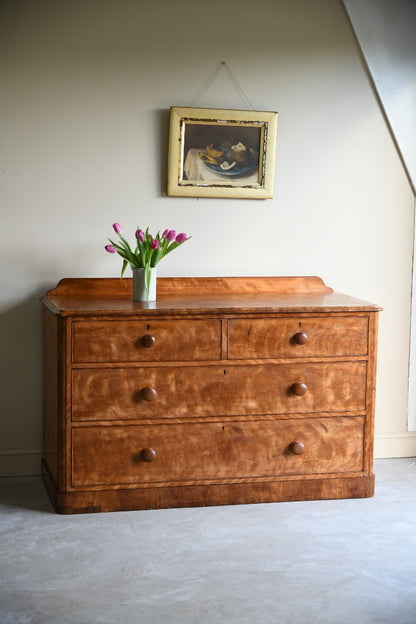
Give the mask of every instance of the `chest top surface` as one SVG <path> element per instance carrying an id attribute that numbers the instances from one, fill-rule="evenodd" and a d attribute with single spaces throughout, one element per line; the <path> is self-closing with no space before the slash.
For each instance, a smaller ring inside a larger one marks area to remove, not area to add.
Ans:
<path id="1" fill-rule="evenodd" d="M 106 278 L 66 278 L 60 281 L 58 285 L 41 298 L 42 303 L 52 312 L 62 316 L 85 315 L 89 316 L 106 314 L 135 316 L 173 314 L 177 315 L 203 313 L 232 314 L 237 312 L 245 314 L 307 312 L 317 313 L 324 312 L 376 312 L 382 310 L 379 306 L 350 296 L 335 292 L 318 277 L 288 276 L 290 277 L 258 277 L 158 278 L 157 287 L 157 300 L 149 303 L 132 301 L 132 279 Z"/>

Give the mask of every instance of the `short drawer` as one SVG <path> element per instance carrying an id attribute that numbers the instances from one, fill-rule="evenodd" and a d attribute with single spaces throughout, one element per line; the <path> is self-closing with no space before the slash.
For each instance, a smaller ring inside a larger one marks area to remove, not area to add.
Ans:
<path id="1" fill-rule="evenodd" d="M 132 321 L 124 320 L 92 321 L 74 321 L 72 333 L 72 362 L 77 363 L 126 362 L 150 361 L 205 360 L 216 360 L 221 358 L 221 320 L 166 320 Z"/>
<path id="2" fill-rule="evenodd" d="M 158 486 L 198 482 L 217 483 L 226 480 L 243 480 L 249 478 L 264 478 L 287 475 L 333 474 L 347 472 L 357 472 L 362 470 L 364 419 L 360 417 L 337 417 L 331 418 L 277 421 L 218 423 L 203 423 L 160 425 L 93 427 L 74 428 L 72 434 L 72 487 L 99 486 L 119 486 L 133 484 Z"/>
<path id="3" fill-rule="evenodd" d="M 243 365 L 239 364 L 222 367 L 213 365 L 180 367 L 166 367 L 86 368 L 74 370 L 72 374 L 72 417 L 73 421 L 90 420 L 106 420 L 191 418 L 196 417 L 295 413 L 300 414 L 323 412 L 351 412 L 364 411 L 366 404 L 366 363 L 358 361 L 332 363 Z"/>
<path id="4" fill-rule="evenodd" d="M 270 318 L 230 319 L 228 327 L 228 358 L 233 359 L 296 357 L 349 356 L 365 356 L 368 351 L 368 316 L 332 316 L 328 315 L 324 317 L 298 317 Z"/>

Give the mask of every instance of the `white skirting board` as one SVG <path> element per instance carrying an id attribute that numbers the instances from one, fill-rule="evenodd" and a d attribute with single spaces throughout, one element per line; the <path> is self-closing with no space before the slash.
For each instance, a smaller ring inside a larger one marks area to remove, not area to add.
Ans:
<path id="1" fill-rule="evenodd" d="M 375 436 L 374 447 L 374 458 L 416 457 L 416 432 L 412 431 L 407 432 L 399 433 L 389 433 L 377 435 Z"/>
<path id="2" fill-rule="evenodd" d="M 40 475 L 41 471 L 41 461 L 42 453 L 41 449 L 35 448 L 29 449 L 20 449 L 0 450 L 0 477 L 27 476 L 33 476 Z M 374 456 L 377 459 L 385 458 L 416 457 L 416 432 L 411 432 L 383 434 L 375 437 Z"/>
<path id="3" fill-rule="evenodd" d="M 16 449 L 0 450 L 0 477 L 15 476 L 29 476 L 40 475 L 41 471 L 41 464 L 42 450 L 39 448 L 29 448 L 27 449 Z"/>

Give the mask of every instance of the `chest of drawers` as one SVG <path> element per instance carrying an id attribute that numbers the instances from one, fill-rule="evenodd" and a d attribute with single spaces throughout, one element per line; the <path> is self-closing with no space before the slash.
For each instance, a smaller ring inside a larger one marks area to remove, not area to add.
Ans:
<path id="1" fill-rule="evenodd" d="M 158 301 L 149 304 L 132 301 L 130 279 L 65 279 L 43 297 L 44 373 L 44 444 L 42 470 L 44 483 L 57 512 L 68 513 L 371 496 L 375 487 L 372 466 L 378 306 L 333 292 L 319 277 L 267 278 L 158 278 Z"/>

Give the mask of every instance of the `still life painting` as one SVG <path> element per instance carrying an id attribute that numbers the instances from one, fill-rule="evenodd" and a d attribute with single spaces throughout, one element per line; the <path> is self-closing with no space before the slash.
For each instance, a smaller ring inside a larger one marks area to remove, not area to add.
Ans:
<path id="1" fill-rule="evenodd" d="M 168 173 L 168 195 L 176 196 L 260 198 L 271 198 L 273 195 L 277 113 L 267 112 L 171 107 Z"/>

